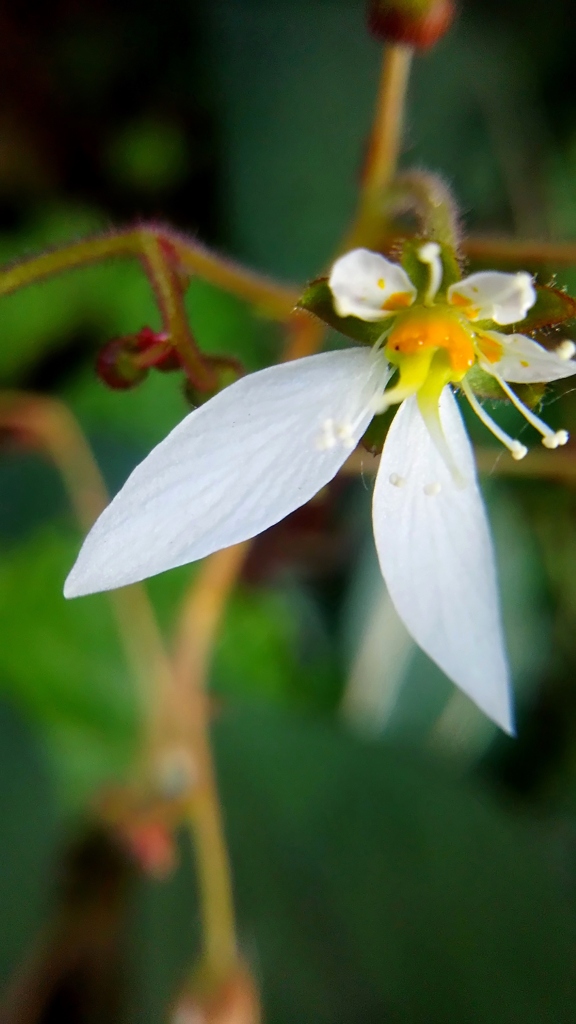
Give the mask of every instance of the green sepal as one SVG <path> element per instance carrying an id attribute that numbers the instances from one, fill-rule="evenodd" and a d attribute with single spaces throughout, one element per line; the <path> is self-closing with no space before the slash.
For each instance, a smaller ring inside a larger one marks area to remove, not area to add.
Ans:
<path id="1" fill-rule="evenodd" d="M 528 312 L 525 318 L 517 324 L 500 327 L 496 325 L 496 329 L 502 333 L 508 334 L 517 332 L 528 333 L 543 327 L 557 325 L 571 319 L 576 318 L 576 300 L 563 291 L 550 286 L 536 285 L 537 298 L 535 304 Z"/>
<path id="2" fill-rule="evenodd" d="M 426 239 L 409 239 L 404 242 L 399 262 L 416 288 L 418 293 L 417 301 L 423 301 L 430 282 L 430 269 L 428 264 L 422 262 L 418 256 L 418 252 L 426 243 Z M 443 274 L 438 295 L 443 295 L 449 286 L 460 280 L 462 276 L 456 255 L 453 248 L 443 243 L 437 243 L 440 247 L 440 257 L 442 262 Z"/>
<path id="3" fill-rule="evenodd" d="M 352 316 L 339 317 L 334 308 L 332 295 L 327 278 L 319 278 L 308 285 L 297 304 L 297 308 L 306 310 L 340 333 L 354 340 L 370 346 L 374 344 L 381 338 L 383 333 L 392 322 L 392 317 L 386 318 L 375 323 L 371 323 Z"/>

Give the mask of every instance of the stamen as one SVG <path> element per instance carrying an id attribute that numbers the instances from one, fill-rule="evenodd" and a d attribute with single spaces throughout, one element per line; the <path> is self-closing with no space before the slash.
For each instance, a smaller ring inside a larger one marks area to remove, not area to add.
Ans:
<path id="1" fill-rule="evenodd" d="M 344 421 L 336 426 L 336 436 L 345 448 L 352 450 L 355 446 L 354 433 L 355 429 L 363 414 L 360 414 L 356 421 Z"/>
<path id="2" fill-rule="evenodd" d="M 561 430 L 555 431 L 545 423 L 528 408 L 519 398 L 509 385 L 499 375 L 494 375 L 504 392 L 513 404 L 524 417 L 538 432 L 542 434 L 542 444 L 546 447 L 552 449 L 565 445 L 569 439 L 569 433 L 565 430 Z"/>
<path id="3" fill-rule="evenodd" d="M 337 438 L 335 430 L 335 424 L 333 418 L 327 418 L 322 425 L 322 431 L 317 440 L 316 445 L 319 450 L 327 450 L 333 448 L 337 443 Z"/>
<path id="4" fill-rule="evenodd" d="M 573 341 L 566 339 L 557 346 L 555 353 L 557 357 L 564 361 L 570 361 L 576 353 L 576 345 Z"/>
<path id="5" fill-rule="evenodd" d="M 465 379 L 460 383 L 466 397 L 477 416 L 493 434 L 510 452 L 513 458 L 518 461 L 525 457 L 528 451 L 527 447 L 517 440 L 512 439 L 486 412 L 479 402 L 469 386 L 468 382 Z"/>
<path id="6" fill-rule="evenodd" d="M 423 488 L 424 494 L 427 496 L 434 496 L 438 495 L 441 491 L 441 486 L 440 482 L 436 481 L 426 484 Z"/>
<path id="7" fill-rule="evenodd" d="M 406 480 L 405 478 L 396 473 L 392 473 L 389 477 L 389 481 L 391 485 L 400 488 L 405 486 Z"/>
<path id="8" fill-rule="evenodd" d="M 430 278 L 429 285 L 424 298 L 425 305 L 432 305 L 441 284 L 443 273 L 443 267 L 440 255 L 441 251 L 440 246 L 435 242 L 428 242 L 419 249 L 417 254 L 419 260 L 423 263 L 428 265 L 430 270 Z"/>

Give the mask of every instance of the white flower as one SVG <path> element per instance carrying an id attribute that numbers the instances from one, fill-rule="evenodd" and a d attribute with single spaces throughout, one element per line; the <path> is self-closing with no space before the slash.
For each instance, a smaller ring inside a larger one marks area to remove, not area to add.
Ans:
<path id="1" fill-rule="evenodd" d="M 384 578 L 397 611 L 417 643 L 486 714 L 508 732 L 513 730 L 509 676 L 500 616 L 494 557 L 485 511 L 476 480 L 473 454 L 450 384 L 460 385 L 477 413 L 517 459 L 527 450 L 490 420 L 469 387 L 465 374 L 476 362 L 494 376 L 550 448 L 566 442 L 566 431 L 554 432 L 519 401 L 507 381 L 548 381 L 575 373 L 574 346 L 566 342 L 553 354 L 521 334 L 505 335 L 486 327 L 486 319 L 499 326 L 521 321 L 536 299 L 529 274 L 477 273 L 439 293 L 443 274 L 438 245 L 426 242 L 417 255 L 428 268 L 429 285 L 422 299 L 402 268 L 378 254 L 358 249 L 335 262 L 329 281 L 337 313 L 383 324 L 382 340 L 373 349 L 356 348 L 317 355 L 272 367 L 241 379 L 186 417 L 141 463 L 93 527 L 65 584 L 65 596 L 72 597 L 122 586 L 203 557 L 219 549 L 255 536 L 301 506 L 334 477 L 378 411 L 400 403 L 387 437 L 374 490 L 373 515 L 376 545 Z M 400 378 L 392 388 L 386 386 L 397 368 Z"/>

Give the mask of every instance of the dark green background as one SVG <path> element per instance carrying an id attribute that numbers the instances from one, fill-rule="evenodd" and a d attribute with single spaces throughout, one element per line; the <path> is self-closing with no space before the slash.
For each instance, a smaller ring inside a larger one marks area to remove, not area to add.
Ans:
<path id="1" fill-rule="evenodd" d="M 297 514 L 259 541 L 226 617 L 211 681 L 223 704 L 215 728 L 216 754 L 234 870 L 242 947 L 263 992 L 267 1024 L 396 1024 L 569 1024 L 575 1017 L 574 932 L 576 865 L 576 544 L 573 491 L 558 484 L 505 482 L 493 476 L 484 481 L 496 538 L 519 717 L 519 739 L 502 738 L 417 652 L 404 664 L 385 645 L 370 670 L 379 686 L 346 716 L 339 711 L 351 664 L 383 598 L 370 539 L 369 481 L 337 484 L 323 503 Z M 380 47 L 364 30 L 364 4 L 350 0 L 111 3 L 103 1 L 16 4 L 0 2 L 0 257 L 3 262 L 109 226 L 151 218 L 172 223 L 269 273 L 302 282 L 324 266 L 352 215 L 379 72 Z M 75 968 L 55 972 L 41 1021 L 161 1021 L 199 939 L 191 855 L 183 837 L 178 874 L 164 884 L 143 880 L 110 841 L 91 833 L 88 807 L 103 784 L 123 777 L 137 744 L 137 707 L 104 597 L 64 603 L 60 587 L 80 541 L 56 475 L 40 458 L 6 443 L 0 457 L 0 979 L 7 983 L 38 948 L 40 970 L 55 962 L 56 922 L 82 920 L 89 935 L 95 905 L 111 908 L 103 947 L 81 946 Z M 569 0 L 487 3 L 467 1 L 450 36 L 416 62 L 410 92 L 403 164 L 440 171 L 456 193 L 467 229 L 571 238 L 576 230 L 576 99 L 573 71 L 576 24 Z M 73 274 L 0 301 L 0 377 L 3 384 L 64 396 L 88 432 L 111 489 L 188 409 L 178 377 L 156 375 L 132 393 L 110 393 L 94 378 L 93 355 L 107 339 L 159 321 L 140 269 L 118 263 Z M 279 330 L 215 289 L 193 281 L 186 301 L 199 344 L 209 352 L 237 354 L 249 369 L 273 362 L 283 342 Z M 166 632 L 193 568 L 152 580 L 149 588 Z M 549 392 L 545 416 L 575 429 L 576 404 L 568 386 Z M 502 422 L 519 431 L 516 414 L 500 409 Z M 563 270 L 557 278 L 576 289 L 576 273 Z M 450 698 L 448 727 L 437 723 Z"/>

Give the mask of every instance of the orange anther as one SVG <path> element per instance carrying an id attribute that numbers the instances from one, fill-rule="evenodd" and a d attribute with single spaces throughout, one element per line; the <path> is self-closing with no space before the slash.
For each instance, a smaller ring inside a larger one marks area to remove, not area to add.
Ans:
<path id="1" fill-rule="evenodd" d="M 478 338 L 478 346 L 483 356 L 489 363 L 493 364 L 499 362 L 502 357 L 503 351 L 503 345 L 487 334 L 480 334 L 476 337 Z"/>
<path id="2" fill-rule="evenodd" d="M 382 310 L 391 311 L 395 311 L 407 308 L 412 304 L 413 298 L 411 294 L 406 292 L 395 292 L 382 304 Z"/>

